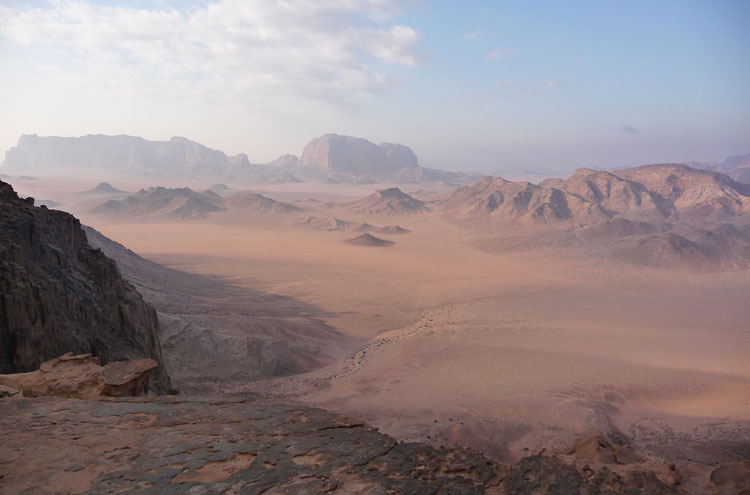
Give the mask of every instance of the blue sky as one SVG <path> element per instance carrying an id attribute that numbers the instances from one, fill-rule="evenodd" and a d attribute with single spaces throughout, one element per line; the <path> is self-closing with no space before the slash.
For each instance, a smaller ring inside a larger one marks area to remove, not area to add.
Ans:
<path id="1" fill-rule="evenodd" d="M 0 128 L 0 147 L 7 149 L 23 133 L 78 135 L 89 133 L 129 133 L 160 140 L 179 134 L 230 153 L 245 152 L 258 163 L 287 152 L 298 154 L 308 139 L 327 132 L 356 135 L 376 141 L 400 142 L 414 148 L 424 166 L 493 172 L 523 170 L 565 174 L 579 166 L 608 167 L 688 160 L 717 160 L 750 150 L 750 1 L 695 1 L 477 2 L 362 0 L 304 0 L 285 2 L 223 0 L 219 2 L 53 2 L 0 2 L 0 61 L 5 69 L 0 85 L 0 106 L 5 109 Z"/>

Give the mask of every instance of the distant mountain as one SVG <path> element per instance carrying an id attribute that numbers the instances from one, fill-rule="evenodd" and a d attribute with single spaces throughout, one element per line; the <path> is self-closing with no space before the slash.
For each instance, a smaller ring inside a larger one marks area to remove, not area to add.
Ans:
<path id="1" fill-rule="evenodd" d="M 204 218 L 210 214 L 224 209 L 221 197 L 212 192 L 204 193 L 199 193 L 187 188 L 178 188 L 174 189 L 161 187 L 152 187 L 148 189 L 142 189 L 137 193 L 120 200 L 109 200 L 92 209 L 91 213 L 103 215 L 128 216 L 181 219 Z"/>
<path id="2" fill-rule="evenodd" d="M 174 137 L 167 141 L 149 141 L 139 137 L 124 135 L 88 135 L 80 137 L 62 137 L 23 135 L 15 146 L 6 152 L 2 172 L 22 172 L 57 169 L 91 169 L 112 174 L 131 176 L 218 179 L 231 179 L 268 184 L 302 182 L 302 179 L 319 180 L 331 183 L 373 183 L 385 181 L 399 183 L 441 182 L 449 184 L 465 184 L 477 179 L 463 174 L 420 167 L 416 155 L 408 146 L 388 143 L 377 145 L 365 139 L 326 133 L 306 145 L 300 158 L 291 154 L 285 154 L 266 164 L 252 164 L 244 153 L 233 157 L 182 137 Z"/>
<path id="3" fill-rule="evenodd" d="M 372 225 L 368 223 L 362 223 L 347 221 L 332 217 L 320 218 L 309 216 L 298 224 L 310 230 L 329 231 L 349 231 L 372 232 L 382 234 L 397 235 L 411 232 L 397 225 L 380 226 Z"/>
<path id="4" fill-rule="evenodd" d="M 23 135 L 16 146 L 6 152 L 4 171 L 33 171 L 48 168 L 70 167 L 95 169 L 128 175 L 184 177 L 195 176 L 207 177 L 231 175 L 233 170 L 250 168 L 250 164 L 246 155 L 242 154 L 232 157 L 182 137 L 174 137 L 167 141 L 148 141 L 143 138 L 125 135 L 112 136 L 102 135 L 89 135 L 81 137 L 42 137 L 34 135 Z"/>
<path id="5" fill-rule="evenodd" d="M 365 139 L 348 136 L 342 136 L 334 134 L 326 134 L 309 142 L 305 147 L 299 161 L 303 167 L 311 167 L 324 172 L 341 172 L 350 173 L 356 176 L 380 176 L 391 175 L 406 170 L 411 170 L 419 168 L 417 156 L 410 148 L 399 144 L 385 143 L 377 145 Z"/>
<path id="6" fill-rule="evenodd" d="M 389 188 L 378 191 L 360 200 L 352 202 L 347 205 L 350 211 L 354 213 L 373 215 L 409 215 L 429 211 L 424 202 L 416 199 L 404 193 L 398 188 Z"/>
<path id="7" fill-rule="evenodd" d="M 311 140 L 305 147 L 299 161 L 295 165 L 293 156 L 287 155 L 279 159 L 289 166 L 294 166 L 295 174 L 304 177 L 324 178 L 329 182 L 337 183 L 344 182 L 365 184 L 385 181 L 401 183 L 442 182 L 453 184 L 460 184 L 469 182 L 475 178 L 462 173 L 445 171 L 420 167 L 415 153 L 405 145 L 389 143 L 376 144 L 362 138 L 332 134 L 327 134 Z"/>
<path id="8" fill-rule="evenodd" d="M 272 199 L 264 196 L 258 193 L 250 192 L 239 192 L 227 198 L 226 203 L 228 206 L 245 211 L 268 213 L 281 214 L 297 212 L 302 211 L 299 207 Z"/>
<path id="9" fill-rule="evenodd" d="M 748 184 L 750 184 L 750 154 L 729 157 L 725 161 L 720 163 L 716 162 L 689 162 L 685 164 L 692 167 L 719 172 L 726 174 L 736 181 Z"/>
<path id="10" fill-rule="evenodd" d="M 616 218 L 643 221 L 685 220 L 691 218 L 702 220 L 715 219 L 750 211 L 750 186 L 736 182 L 726 175 L 676 164 L 664 164 L 639 167 L 611 172 L 580 169 L 567 179 L 548 179 L 538 185 L 525 182 L 511 182 L 501 178 L 487 177 L 472 185 L 459 188 L 438 203 L 441 210 L 456 218 L 485 221 L 568 222 L 579 225 L 597 224 Z"/>
<path id="11" fill-rule="evenodd" d="M 107 182 L 102 182 L 93 188 L 82 192 L 79 194 L 121 194 L 126 192 L 115 188 Z"/>
<path id="12" fill-rule="evenodd" d="M 486 177 L 473 185 L 460 187 L 433 205 L 448 218 L 465 226 L 477 228 L 479 232 L 497 232 L 496 226 L 515 224 L 543 226 L 550 232 L 568 233 L 557 239 L 581 239 L 585 245 L 603 243 L 609 246 L 611 252 L 625 259 L 650 265 L 699 269 L 721 266 L 729 268 L 747 266 L 750 261 L 750 185 L 740 183 L 723 174 L 676 164 L 659 164 L 608 172 L 580 168 L 567 179 L 548 179 L 538 185 L 527 182 L 513 182 L 494 177 Z M 540 242 L 539 230 L 535 228 L 535 238 L 535 242 Z"/>

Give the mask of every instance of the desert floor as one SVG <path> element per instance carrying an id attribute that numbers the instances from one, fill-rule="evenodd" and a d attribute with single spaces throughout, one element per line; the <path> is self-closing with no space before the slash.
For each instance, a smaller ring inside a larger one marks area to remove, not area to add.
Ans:
<path id="1" fill-rule="evenodd" d="M 364 218 L 348 214 L 344 207 L 329 209 L 318 206 L 299 215 L 259 218 L 225 215 L 197 222 L 172 223 L 119 220 L 90 216 L 71 193 L 83 186 L 58 186 L 56 197 L 83 221 L 143 256 L 175 269 L 225 277 L 234 284 L 298 299 L 325 310 L 329 324 L 360 342 L 333 365 L 306 374 L 250 383 L 238 389 L 288 401 L 299 401 L 361 418 L 400 439 L 426 441 L 436 445 L 468 445 L 505 461 L 544 449 L 562 449 L 583 433 L 598 431 L 625 438 L 642 451 L 671 461 L 716 463 L 750 456 L 750 272 L 701 273 L 656 269 L 600 257 L 583 249 L 526 244 L 498 253 L 477 249 L 474 232 L 446 221 L 437 214 Z M 412 231 L 408 234 L 384 236 L 397 244 L 385 249 L 344 244 L 358 233 L 311 231 L 294 224 L 304 215 L 329 216 L 381 225 L 397 224 Z M 261 187 L 273 197 L 286 200 L 360 198 L 376 186 L 301 188 Z M 51 197 L 56 192 L 28 182 L 17 189 Z"/>

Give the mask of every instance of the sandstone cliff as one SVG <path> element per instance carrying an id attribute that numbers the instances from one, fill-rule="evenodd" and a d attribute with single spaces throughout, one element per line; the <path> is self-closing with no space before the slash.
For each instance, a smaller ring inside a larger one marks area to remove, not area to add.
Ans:
<path id="1" fill-rule="evenodd" d="M 403 145 L 387 143 L 377 145 L 365 139 L 333 134 L 327 134 L 313 140 L 305 146 L 300 161 L 301 166 L 312 167 L 325 172 L 348 172 L 358 176 L 362 175 L 381 176 L 395 173 L 399 171 L 418 168 L 418 162 L 417 157 L 411 149 Z"/>
<path id="2" fill-rule="evenodd" d="M 78 220 L 67 213 L 33 206 L 33 199 L 20 199 L 9 184 L 0 181 L 0 373 L 28 372 L 35 370 L 44 362 L 69 352 L 77 354 L 91 354 L 105 364 L 111 361 L 138 358 L 151 358 L 159 364 L 149 382 L 149 388 L 156 393 L 167 393 L 171 388 L 170 380 L 163 365 L 161 349 L 158 337 L 159 325 L 155 310 L 145 302 L 133 286 L 122 278 L 114 262 L 100 251 L 90 247 Z"/>

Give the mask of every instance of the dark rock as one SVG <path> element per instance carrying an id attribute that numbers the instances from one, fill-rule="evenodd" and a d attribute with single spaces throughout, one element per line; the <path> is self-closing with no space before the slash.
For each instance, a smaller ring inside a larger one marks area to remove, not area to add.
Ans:
<path id="1" fill-rule="evenodd" d="M 90 247 L 77 219 L 65 212 L 37 208 L 18 197 L 9 184 L 0 181 L 0 373 L 31 372 L 44 362 L 70 352 L 98 357 L 105 364 L 112 361 L 146 358 L 154 359 L 159 365 L 148 385 L 156 393 L 166 393 L 171 389 L 170 380 L 164 368 L 158 336 L 159 324 L 155 310 L 145 302 L 133 286 L 122 278 L 114 262 L 101 252 Z"/>

